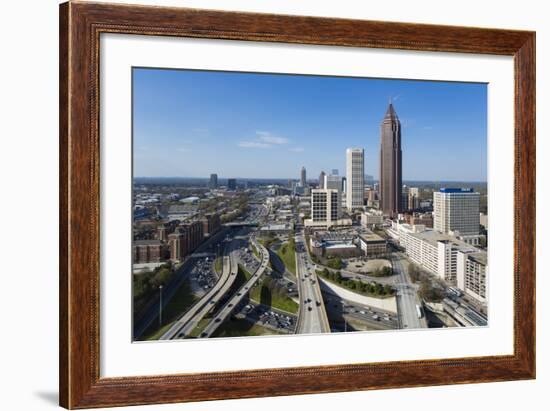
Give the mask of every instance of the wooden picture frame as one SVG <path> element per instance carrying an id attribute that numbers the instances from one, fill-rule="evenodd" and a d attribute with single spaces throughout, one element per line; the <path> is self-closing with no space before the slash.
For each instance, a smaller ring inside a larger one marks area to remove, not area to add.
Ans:
<path id="1" fill-rule="evenodd" d="M 60 405 L 67 408 L 84 408 L 315 393 L 528 379 L 535 378 L 535 32 L 413 24 L 198 10 L 194 9 L 70 2 L 60 5 L 60 348 Z M 101 33 L 124 33 L 128 34 L 276 42 L 446 52 L 476 53 L 513 56 L 515 75 L 515 188 L 514 193 L 515 227 L 514 250 L 514 355 L 467 358 L 310 367 L 117 378 L 100 378 L 99 296 L 99 50 Z"/>

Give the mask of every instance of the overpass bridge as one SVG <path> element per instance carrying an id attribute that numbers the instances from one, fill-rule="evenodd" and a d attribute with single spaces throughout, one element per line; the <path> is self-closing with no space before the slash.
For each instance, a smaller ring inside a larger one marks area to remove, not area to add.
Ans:
<path id="1" fill-rule="evenodd" d="M 259 225 L 257 221 L 235 221 L 231 222 L 223 224 L 226 227 L 232 227 L 230 228 L 239 227 L 256 227 Z"/>
<path id="2" fill-rule="evenodd" d="M 200 336 L 202 338 L 207 338 L 212 336 L 219 327 L 230 316 L 233 311 L 240 303 L 244 297 L 248 295 L 250 290 L 254 285 L 262 276 L 266 270 L 269 264 L 269 254 L 267 249 L 253 238 L 252 241 L 253 245 L 260 251 L 261 255 L 260 265 L 250 278 L 227 302 L 206 326 Z"/>

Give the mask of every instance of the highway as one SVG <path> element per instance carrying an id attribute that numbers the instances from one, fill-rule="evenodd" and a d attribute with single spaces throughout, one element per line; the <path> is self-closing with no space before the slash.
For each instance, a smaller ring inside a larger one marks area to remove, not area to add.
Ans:
<path id="1" fill-rule="evenodd" d="M 223 261 L 223 270 L 219 280 L 208 292 L 175 322 L 166 333 L 161 336 L 160 340 L 167 340 L 177 338 L 186 338 L 191 332 L 211 309 L 214 305 L 230 288 L 237 276 L 238 267 L 236 263 L 233 248 L 233 243 L 230 243 L 227 247 L 228 256 L 224 256 Z"/>
<path id="2" fill-rule="evenodd" d="M 392 258 L 392 262 L 394 273 L 397 277 L 397 282 L 395 286 L 397 290 L 397 304 L 399 316 L 400 328 L 405 329 L 411 329 L 426 328 L 427 326 L 424 315 L 421 319 L 418 316 L 416 306 L 421 304 L 420 303 L 417 296 L 416 288 L 410 283 L 408 275 L 408 269 L 405 265 L 407 260 L 402 256 L 396 252 Z"/>
<path id="3" fill-rule="evenodd" d="M 269 254 L 266 248 L 262 245 L 253 237 L 251 237 L 252 243 L 261 253 L 261 263 L 257 270 L 252 274 L 250 279 L 235 293 L 211 320 L 200 335 L 201 338 L 207 338 L 212 336 L 221 324 L 230 316 L 233 311 L 240 303 L 245 296 L 248 295 L 249 291 L 264 273 L 268 267 L 269 261 Z M 237 265 L 237 261 L 232 262 L 232 264 Z"/>
<path id="4" fill-rule="evenodd" d="M 298 290 L 300 301 L 297 326 L 296 329 L 296 334 L 321 333 L 330 333 L 331 331 L 317 277 L 313 266 L 308 260 L 305 241 L 303 233 L 296 235 L 296 267 Z"/>
<path id="5" fill-rule="evenodd" d="M 165 307 L 171 300 L 179 288 L 187 278 L 188 275 L 195 263 L 195 259 L 190 255 L 177 270 L 172 279 L 163 289 L 163 307 Z M 134 339 L 138 339 L 145 331 L 154 320 L 158 321 L 159 309 L 159 300 L 157 295 L 146 312 L 134 325 Z M 214 245 L 222 238 L 226 235 L 228 229 L 224 228 L 213 236 L 209 238 L 196 249 L 195 253 L 199 254 L 206 252 L 210 246 Z"/>

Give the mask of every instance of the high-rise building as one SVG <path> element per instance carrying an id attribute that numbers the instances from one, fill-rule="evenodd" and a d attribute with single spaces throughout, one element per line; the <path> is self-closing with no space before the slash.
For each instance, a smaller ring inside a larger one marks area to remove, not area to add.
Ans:
<path id="1" fill-rule="evenodd" d="M 318 188 L 322 189 L 327 187 L 325 187 L 325 183 L 326 173 L 324 171 L 321 171 L 319 178 L 319 181 Z"/>
<path id="2" fill-rule="evenodd" d="M 480 195 L 471 188 L 443 188 L 433 193 L 434 217 L 434 229 L 441 232 L 446 233 L 458 234 L 459 236 L 464 237 L 464 241 L 474 244 L 477 244 L 479 233 L 480 215 L 479 211 Z"/>
<path id="3" fill-rule="evenodd" d="M 342 181 L 342 177 L 340 176 L 332 174 L 325 177 L 325 186 L 324 188 L 330 189 L 334 189 L 340 191 L 341 193 L 343 192 Z"/>
<path id="4" fill-rule="evenodd" d="M 415 187 L 410 187 L 408 193 L 408 201 L 407 208 L 410 210 L 414 210 L 419 208 L 420 204 L 420 192 L 419 188 Z"/>
<path id="5" fill-rule="evenodd" d="M 402 192 L 401 199 L 401 211 L 407 210 L 408 208 L 409 186 L 408 188 L 405 184 L 404 186 L 403 184 L 401 194 Z"/>
<path id="6" fill-rule="evenodd" d="M 227 181 L 227 188 L 230 190 L 236 190 L 237 186 L 237 184 L 236 179 L 232 178 L 229 178 Z"/>
<path id="7" fill-rule="evenodd" d="M 364 185 L 364 149 L 360 148 L 348 148 L 346 151 L 346 207 L 350 210 L 363 207 Z"/>
<path id="8" fill-rule="evenodd" d="M 311 192 L 311 218 L 306 220 L 305 221 L 305 226 L 310 227 L 329 228 L 333 226 L 340 226 L 351 225 L 351 219 L 341 219 L 341 191 L 334 189 L 313 189 Z"/>
<path id="9" fill-rule="evenodd" d="M 335 221 L 339 219 L 341 211 L 340 202 L 340 193 L 338 190 L 328 189 L 312 189 L 311 206 L 311 215 L 314 222 L 327 221 Z"/>
<path id="10" fill-rule="evenodd" d="M 218 186 L 218 178 L 217 174 L 211 174 L 210 177 L 209 184 L 209 188 L 212 189 L 216 189 Z"/>
<path id="11" fill-rule="evenodd" d="M 304 166 L 302 166 L 300 174 L 300 183 L 301 187 L 305 187 L 306 185 L 306 170 Z"/>
<path id="12" fill-rule="evenodd" d="M 379 191 L 380 203 L 380 207 L 385 215 L 391 216 L 395 216 L 402 211 L 402 162 L 401 139 L 401 125 L 396 113 L 391 102 L 390 103 L 381 125 L 380 152 L 380 187 Z"/>

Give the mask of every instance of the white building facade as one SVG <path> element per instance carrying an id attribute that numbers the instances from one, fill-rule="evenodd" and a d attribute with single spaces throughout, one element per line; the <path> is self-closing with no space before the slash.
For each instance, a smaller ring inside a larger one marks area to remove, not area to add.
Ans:
<path id="1" fill-rule="evenodd" d="M 342 214 L 341 201 L 341 192 L 336 189 L 313 189 L 311 192 L 311 218 L 306 220 L 305 221 L 305 226 L 310 227 L 329 228 L 333 226 L 344 225 L 351 225 L 351 220 L 344 220 L 341 218 Z"/>
<path id="2" fill-rule="evenodd" d="M 473 298 L 482 303 L 487 303 L 487 262 L 487 256 L 485 252 L 479 252 L 469 253 L 459 252 L 457 256 L 457 287 Z"/>
<path id="3" fill-rule="evenodd" d="M 447 234 L 458 235 L 467 243 L 476 245 L 479 244 L 479 235 L 480 215 L 479 210 L 480 198 L 480 194 L 468 188 L 443 188 L 433 193 L 434 221 L 434 230 Z"/>
<path id="4" fill-rule="evenodd" d="M 346 151 L 346 206 L 350 211 L 359 208 L 363 207 L 364 187 L 364 149 L 360 148 L 348 148 Z"/>

